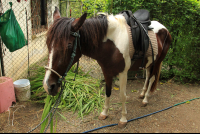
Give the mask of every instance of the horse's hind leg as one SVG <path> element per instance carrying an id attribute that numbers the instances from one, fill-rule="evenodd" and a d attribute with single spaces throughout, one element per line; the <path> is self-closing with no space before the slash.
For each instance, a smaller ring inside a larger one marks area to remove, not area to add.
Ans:
<path id="1" fill-rule="evenodd" d="M 145 93 L 147 90 L 149 82 L 150 72 L 150 68 L 147 68 L 146 71 L 146 78 L 144 86 L 141 93 L 139 97 L 140 99 L 144 99 Z"/>
<path id="2" fill-rule="evenodd" d="M 111 92 L 112 86 L 112 77 L 105 76 L 106 86 L 106 92 L 105 99 L 104 110 L 103 110 L 98 118 L 101 120 L 103 120 L 107 118 L 108 114 L 109 105 Z"/>
<path id="3" fill-rule="evenodd" d="M 145 96 L 142 102 L 143 106 L 146 106 L 148 103 L 148 99 L 150 91 L 153 92 L 155 89 L 158 82 L 160 76 L 160 72 L 162 64 L 163 63 L 157 63 L 153 69 L 155 69 L 153 71 L 150 75 L 149 82 L 147 90 L 145 94 Z M 150 69 L 149 70 L 150 72 Z"/>
<path id="4" fill-rule="evenodd" d="M 154 81 L 155 81 L 155 75 L 153 75 L 149 80 L 149 84 L 147 90 L 146 90 L 144 98 L 142 102 L 143 106 L 146 106 L 148 103 L 148 99 L 150 90 Z"/>

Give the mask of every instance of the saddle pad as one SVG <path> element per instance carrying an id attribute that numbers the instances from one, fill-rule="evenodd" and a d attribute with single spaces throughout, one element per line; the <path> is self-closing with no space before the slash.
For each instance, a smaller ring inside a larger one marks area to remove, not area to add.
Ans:
<path id="1" fill-rule="evenodd" d="M 155 33 L 154 34 L 153 30 L 148 30 L 148 35 L 151 41 L 153 48 L 154 55 L 155 57 L 158 53 L 158 49 L 157 40 Z M 128 24 L 126 24 L 127 30 L 129 37 L 129 54 L 132 60 L 133 55 L 135 51 L 134 46 L 132 40 L 132 35 L 130 27 Z M 145 55 L 147 57 L 152 56 L 152 51 L 150 43 L 147 51 Z"/>

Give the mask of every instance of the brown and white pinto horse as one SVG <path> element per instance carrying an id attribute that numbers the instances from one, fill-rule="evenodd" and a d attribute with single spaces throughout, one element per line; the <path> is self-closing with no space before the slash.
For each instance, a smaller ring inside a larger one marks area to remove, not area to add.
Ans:
<path id="1" fill-rule="evenodd" d="M 119 77 L 120 93 L 120 97 L 122 104 L 122 116 L 119 122 L 118 127 L 125 127 L 127 122 L 126 115 L 127 113 L 125 104 L 126 100 L 126 94 L 127 74 L 128 70 L 138 70 L 141 64 L 141 60 L 135 61 L 131 68 L 131 58 L 129 54 L 129 42 L 128 33 L 126 27 L 126 21 L 124 17 L 120 14 L 114 16 L 112 15 L 101 15 L 97 17 L 86 19 L 87 13 L 83 14 L 80 18 L 78 18 L 73 21 L 69 18 L 61 17 L 57 7 L 54 12 L 54 22 L 52 26 L 48 30 L 46 43 L 48 48 L 49 54 L 48 63 L 46 73 L 43 82 L 43 86 L 47 93 L 51 95 L 56 95 L 59 91 L 59 84 L 57 84 L 59 77 L 57 74 L 64 75 L 65 72 L 70 60 L 75 39 L 75 37 L 69 34 L 71 31 L 76 33 L 79 29 L 80 37 L 80 44 L 81 48 L 78 46 L 76 50 L 76 55 L 74 59 L 73 64 L 75 64 L 83 54 L 96 60 L 101 67 L 105 78 L 106 84 L 106 88 L 105 103 L 103 112 L 100 114 L 99 119 L 103 120 L 108 116 L 109 102 L 111 93 L 113 77 L 117 76 Z M 152 56 L 146 58 L 145 64 L 146 70 L 146 79 L 140 98 L 144 98 L 142 102 L 145 106 L 148 102 L 149 91 L 153 92 L 159 79 L 161 64 L 163 60 L 166 55 L 172 40 L 171 36 L 167 29 L 163 25 L 156 21 L 151 21 L 151 26 L 155 28 L 153 30 L 157 38 L 158 48 L 158 54 L 154 56 L 155 61 L 154 68 L 152 68 Z"/>

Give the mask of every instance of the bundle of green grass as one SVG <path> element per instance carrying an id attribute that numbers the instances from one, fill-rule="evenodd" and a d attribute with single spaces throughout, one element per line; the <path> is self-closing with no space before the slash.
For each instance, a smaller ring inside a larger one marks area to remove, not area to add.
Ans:
<path id="1" fill-rule="evenodd" d="M 80 68 L 79 68 L 78 72 L 80 72 L 76 75 L 76 79 L 77 80 L 73 81 L 75 75 L 73 71 L 74 71 L 75 66 L 73 66 L 70 70 L 65 78 L 66 80 L 67 81 L 61 97 L 61 101 L 58 107 L 59 109 L 73 111 L 73 112 L 78 111 L 78 116 L 83 118 L 84 115 L 88 114 L 92 111 L 97 110 L 98 112 L 102 110 L 103 98 L 103 86 L 101 89 L 100 84 L 100 80 L 96 79 L 93 78 L 86 73 L 82 72 Z M 41 120 L 43 120 L 49 112 L 52 106 L 53 106 L 57 99 L 59 95 L 53 96 L 47 95 L 47 94 L 43 88 L 42 82 L 44 78 L 45 73 L 45 69 L 43 67 L 37 66 L 35 71 L 35 69 L 30 71 L 34 74 L 33 76 L 29 78 L 31 86 L 32 95 L 31 96 L 31 100 L 38 103 L 45 103 L 43 114 Z M 47 123 L 47 119 L 41 126 L 41 131 L 39 132 L 43 132 Z M 50 132 L 53 132 L 53 127 L 54 126 L 50 125 Z"/>

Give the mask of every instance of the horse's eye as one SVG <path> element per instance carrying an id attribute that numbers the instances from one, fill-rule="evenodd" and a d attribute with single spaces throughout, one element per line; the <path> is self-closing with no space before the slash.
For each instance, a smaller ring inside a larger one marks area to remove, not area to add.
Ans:
<path id="1" fill-rule="evenodd" d="M 68 48 L 72 48 L 72 44 L 70 42 L 68 45 Z"/>

